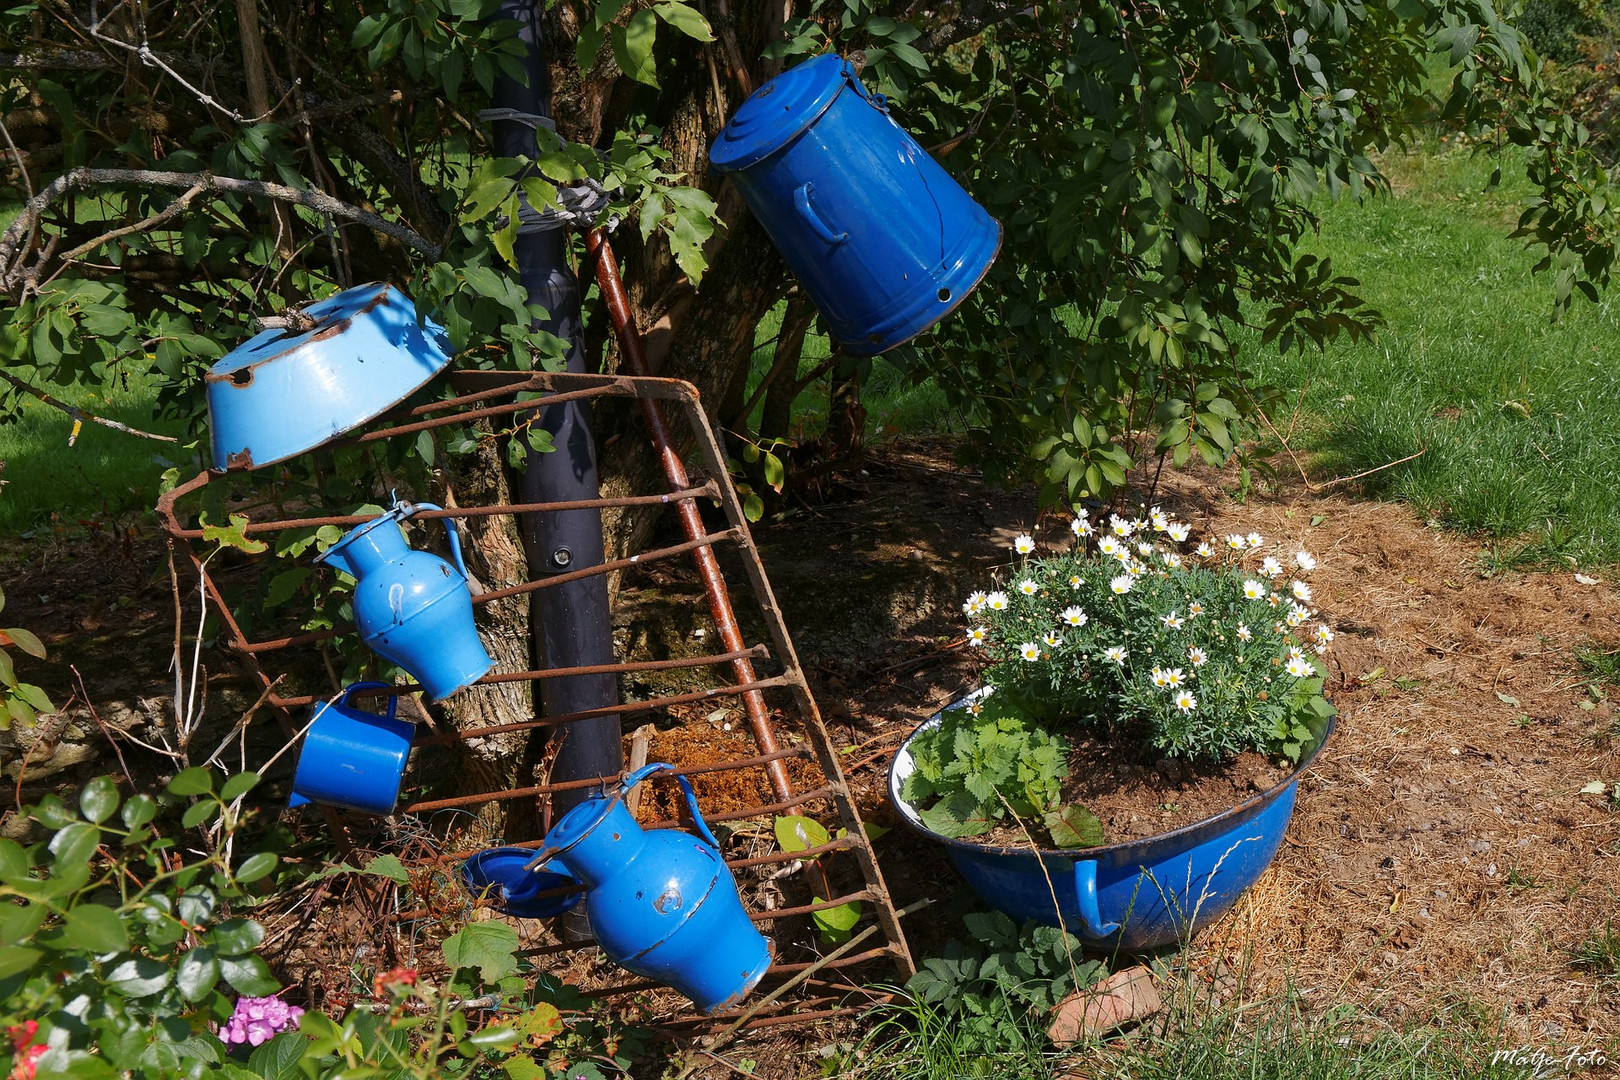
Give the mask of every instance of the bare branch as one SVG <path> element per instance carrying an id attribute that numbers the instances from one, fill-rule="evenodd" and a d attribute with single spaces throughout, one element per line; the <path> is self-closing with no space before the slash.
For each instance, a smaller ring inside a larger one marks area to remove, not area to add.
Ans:
<path id="1" fill-rule="evenodd" d="M 45 404 L 64 412 L 75 421 L 74 431 L 69 440 L 70 447 L 77 437 L 79 423 L 87 421 L 125 433 L 153 440 L 174 443 L 179 441 L 175 437 L 148 432 L 102 417 L 87 413 L 77 407 L 69 405 L 30 385 L 1 368 L 0 378 Z"/>
<path id="2" fill-rule="evenodd" d="M 391 237 L 435 260 L 442 250 L 410 228 L 341 201 L 321 191 L 300 189 L 269 182 L 219 176 L 208 173 L 186 173 L 136 169 L 94 169 L 81 166 L 57 178 L 24 205 L 23 211 L 0 237 L 0 289 L 10 290 L 17 283 L 21 263 L 20 242 L 38 222 L 47 208 L 71 191 L 100 187 L 139 186 L 182 189 L 200 185 L 203 190 L 266 197 L 354 221 Z"/>
<path id="3" fill-rule="evenodd" d="M 159 54 L 151 49 L 145 33 L 144 22 L 141 23 L 140 42 L 135 44 L 115 38 L 101 32 L 102 19 L 98 15 L 97 4 L 92 0 L 91 9 L 91 20 L 86 29 L 97 40 L 132 53 L 146 66 L 159 68 L 206 106 L 211 107 L 228 116 L 239 123 L 248 123 L 248 119 L 189 82 Z"/>
<path id="4" fill-rule="evenodd" d="M 954 16 L 927 31 L 913 46 L 921 52 L 926 53 L 939 51 L 953 44 L 976 36 L 991 26 L 1015 17 L 1033 15 L 1036 7 L 1025 0 L 962 0 Z"/>
<path id="5" fill-rule="evenodd" d="M 133 233 L 145 231 L 172 218 L 187 209 L 195 196 L 205 190 L 205 184 L 197 183 L 163 209 L 135 223 L 120 227 L 79 245 L 60 256 L 62 262 L 67 263 L 92 251 L 105 243 Z"/>

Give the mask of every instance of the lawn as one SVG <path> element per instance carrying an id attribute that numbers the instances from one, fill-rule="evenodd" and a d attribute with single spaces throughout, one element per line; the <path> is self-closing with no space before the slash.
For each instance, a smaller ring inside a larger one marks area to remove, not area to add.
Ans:
<path id="1" fill-rule="evenodd" d="M 1486 190 L 1491 164 L 1450 143 L 1437 141 L 1381 162 L 1394 182 L 1394 195 L 1325 207 L 1323 228 L 1310 249 L 1332 257 L 1337 271 L 1361 279 L 1364 295 L 1389 321 L 1371 343 L 1334 343 L 1321 353 L 1280 357 L 1250 334 L 1243 343 L 1265 378 L 1284 387 L 1306 387 L 1293 449 L 1308 452 L 1310 474 L 1320 483 L 1420 456 L 1357 481 L 1368 496 L 1406 501 L 1426 520 L 1485 540 L 1494 559 L 1504 564 L 1585 566 L 1620 561 L 1620 473 L 1612 418 L 1620 404 L 1620 381 L 1615 372 L 1616 312 L 1612 295 L 1594 305 L 1578 297 L 1564 320 L 1553 322 L 1553 279 L 1530 272 L 1538 256 L 1508 235 L 1529 191 L 1521 165 L 1510 159 L 1502 187 Z"/>

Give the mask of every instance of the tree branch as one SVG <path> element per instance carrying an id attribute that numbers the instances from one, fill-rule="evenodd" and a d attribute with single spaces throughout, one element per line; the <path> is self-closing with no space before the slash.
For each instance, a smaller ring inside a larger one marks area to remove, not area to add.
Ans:
<path id="1" fill-rule="evenodd" d="M 0 378 L 45 404 L 64 412 L 76 422 L 68 443 L 69 447 L 75 444 L 78 434 L 79 425 L 85 420 L 121 432 L 149 439 L 176 444 L 179 440 L 175 437 L 143 431 L 113 420 L 87 413 L 76 407 L 69 405 L 30 385 L 1 368 Z"/>
<path id="2" fill-rule="evenodd" d="M 200 173 L 185 173 L 135 169 L 94 169 L 82 166 L 58 177 L 25 205 L 22 212 L 0 237 L 0 289 L 11 290 L 17 283 L 21 263 L 20 242 L 39 221 L 46 209 L 69 192 L 104 186 L 144 186 L 183 189 L 198 185 L 204 190 L 265 197 L 352 220 L 391 237 L 435 260 L 442 250 L 410 228 L 341 201 L 319 191 L 300 189 L 280 184 Z"/>
<path id="3" fill-rule="evenodd" d="M 914 45 L 921 53 L 937 52 L 951 45 L 978 35 L 991 26 L 1015 17 L 1035 14 L 1035 6 L 1024 0 L 962 0 L 955 15 L 926 32 Z"/>

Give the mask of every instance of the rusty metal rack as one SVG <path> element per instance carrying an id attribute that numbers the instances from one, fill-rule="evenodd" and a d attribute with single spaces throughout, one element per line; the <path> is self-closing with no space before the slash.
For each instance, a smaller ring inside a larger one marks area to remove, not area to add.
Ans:
<path id="1" fill-rule="evenodd" d="M 726 853 L 733 872 L 847 851 L 860 871 L 861 888 L 814 903 L 751 913 L 775 948 L 775 961 L 756 996 L 808 972 L 793 994 L 749 1017 L 749 1026 L 791 1023 L 838 1013 L 854 988 L 841 969 L 887 959 L 903 980 L 914 970 L 899 920 L 747 525 L 740 500 L 728 475 L 725 454 L 690 383 L 669 379 L 553 373 L 456 372 L 450 377 L 455 397 L 396 411 L 338 444 L 363 445 L 479 421 L 500 421 L 571 399 L 635 399 L 672 483 L 668 491 L 573 502 L 463 507 L 417 514 L 420 519 L 524 514 L 589 508 L 668 507 L 677 508 L 689 539 L 624 558 L 475 595 L 476 606 L 591 575 L 635 571 L 659 561 L 691 556 L 725 588 L 715 568 L 714 551 L 721 548 L 738 556 L 768 640 L 747 644 L 730 615 L 729 595 L 718 605 L 710 582 L 710 610 L 723 651 L 694 657 L 543 670 L 495 671 L 479 681 L 487 684 L 605 673 L 623 674 L 680 668 L 716 672 L 715 686 L 573 713 L 463 730 L 421 731 L 414 746 L 431 747 L 503 733 L 562 726 L 593 716 L 654 716 L 697 703 L 741 699 L 757 753 L 733 760 L 675 768 L 684 775 L 760 769 L 768 780 L 772 802 L 709 815 L 710 822 L 755 819 L 829 804 L 844 833 L 804 852 Z M 194 522 L 198 495 L 211 485 L 232 485 L 234 473 L 204 472 L 164 495 L 157 508 L 173 546 L 184 553 L 223 626 L 225 638 L 289 737 L 303 727 L 302 715 L 324 695 L 282 692 L 275 666 L 344 631 L 298 632 L 255 641 L 248 636 L 196 548 L 204 533 Z M 786 942 L 777 928 L 787 919 L 858 900 L 875 919 L 860 947 L 830 961 L 814 943 L 807 917 L 797 920 L 812 940 Z M 462 793 L 408 803 L 396 813 L 423 815 L 448 807 L 470 808 L 507 800 L 545 800 L 556 792 L 597 786 L 599 780 L 577 780 Z M 683 419 L 706 476 L 701 483 L 688 482 L 661 424 L 666 405 Z M 257 537 L 329 525 L 349 528 L 367 517 L 313 516 L 254 521 L 251 512 L 244 533 Z M 618 981 L 588 989 L 597 997 L 647 993 L 656 986 L 615 969 Z M 802 758 L 819 768 L 819 783 L 795 791 L 784 764 Z M 697 500 L 718 502 L 727 527 L 709 533 L 701 524 Z M 560 940 L 526 950 L 534 957 L 559 957 L 583 946 Z M 780 745 L 771 708 L 800 734 L 803 741 Z M 348 821 L 342 813 L 323 808 L 340 838 Z M 470 851 L 435 855 L 443 863 L 467 857 Z M 407 682 L 388 691 L 407 694 L 417 688 Z M 740 1019 L 747 1007 L 743 1009 L 708 1021 Z M 539 847 L 538 838 L 516 846 Z"/>

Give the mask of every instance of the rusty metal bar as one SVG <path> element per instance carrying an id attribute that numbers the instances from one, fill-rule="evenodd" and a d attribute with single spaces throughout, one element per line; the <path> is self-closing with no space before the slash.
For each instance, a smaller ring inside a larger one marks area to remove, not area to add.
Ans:
<path id="1" fill-rule="evenodd" d="M 504 504 L 485 507 L 462 507 L 446 510 L 423 510 L 412 515 L 412 520 L 424 521 L 445 518 L 463 518 L 497 516 L 535 512 L 557 512 L 574 510 L 669 505 L 681 499 L 698 497 L 719 498 L 718 487 L 712 481 L 699 486 L 681 491 L 650 495 L 525 504 Z M 267 521 L 247 524 L 243 530 L 244 535 L 263 534 L 297 528 L 317 528 L 325 526 L 349 527 L 375 519 L 378 515 L 344 515 Z M 170 535 L 178 539 L 203 539 L 204 531 L 200 529 L 170 529 Z"/>
<path id="2" fill-rule="evenodd" d="M 639 330 L 635 323 L 611 247 L 601 229 L 592 228 L 586 235 L 587 250 L 596 258 L 596 275 L 601 294 L 617 331 L 624 363 L 635 376 L 650 375 Z M 702 547 L 696 554 L 698 571 L 720 639 L 728 650 L 741 649 L 743 639 L 717 562 L 711 550 Z M 655 401 L 637 397 L 645 423 L 671 488 L 680 489 L 690 487 L 690 481 L 662 414 Z M 753 735 L 761 750 L 767 752 L 775 748 L 775 738 L 761 694 L 744 695 L 744 706 Z M 676 503 L 683 530 L 694 541 L 706 533 L 697 506 L 691 499 Z M 793 790 L 785 770 L 778 765 L 768 773 L 777 796 L 785 800 Z M 750 683 L 755 677 L 750 663 L 744 659 L 732 662 L 737 683 Z M 723 466 L 717 475 L 725 475 Z"/>
<path id="3" fill-rule="evenodd" d="M 819 911 L 839 907 L 851 902 L 863 902 L 875 899 L 875 895 L 869 890 L 864 890 L 840 896 L 833 899 L 795 907 L 777 909 L 749 914 L 750 919 L 757 922 L 763 922 L 813 913 Z"/>
<path id="4" fill-rule="evenodd" d="M 473 605 L 481 605 L 492 601 L 552 587 L 569 582 L 670 558 L 705 548 L 716 543 L 737 540 L 736 530 L 725 530 L 691 541 L 553 576 L 475 595 L 472 599 Z M 232 645 L 238 650 L 248 653 L 263 653 L 340 637 L 347 631 L 334 630 L 312 632 L 259 642 Z M 738 643 L 723 642 L 733 651 L 746 648 L 739 639 Z"/>

